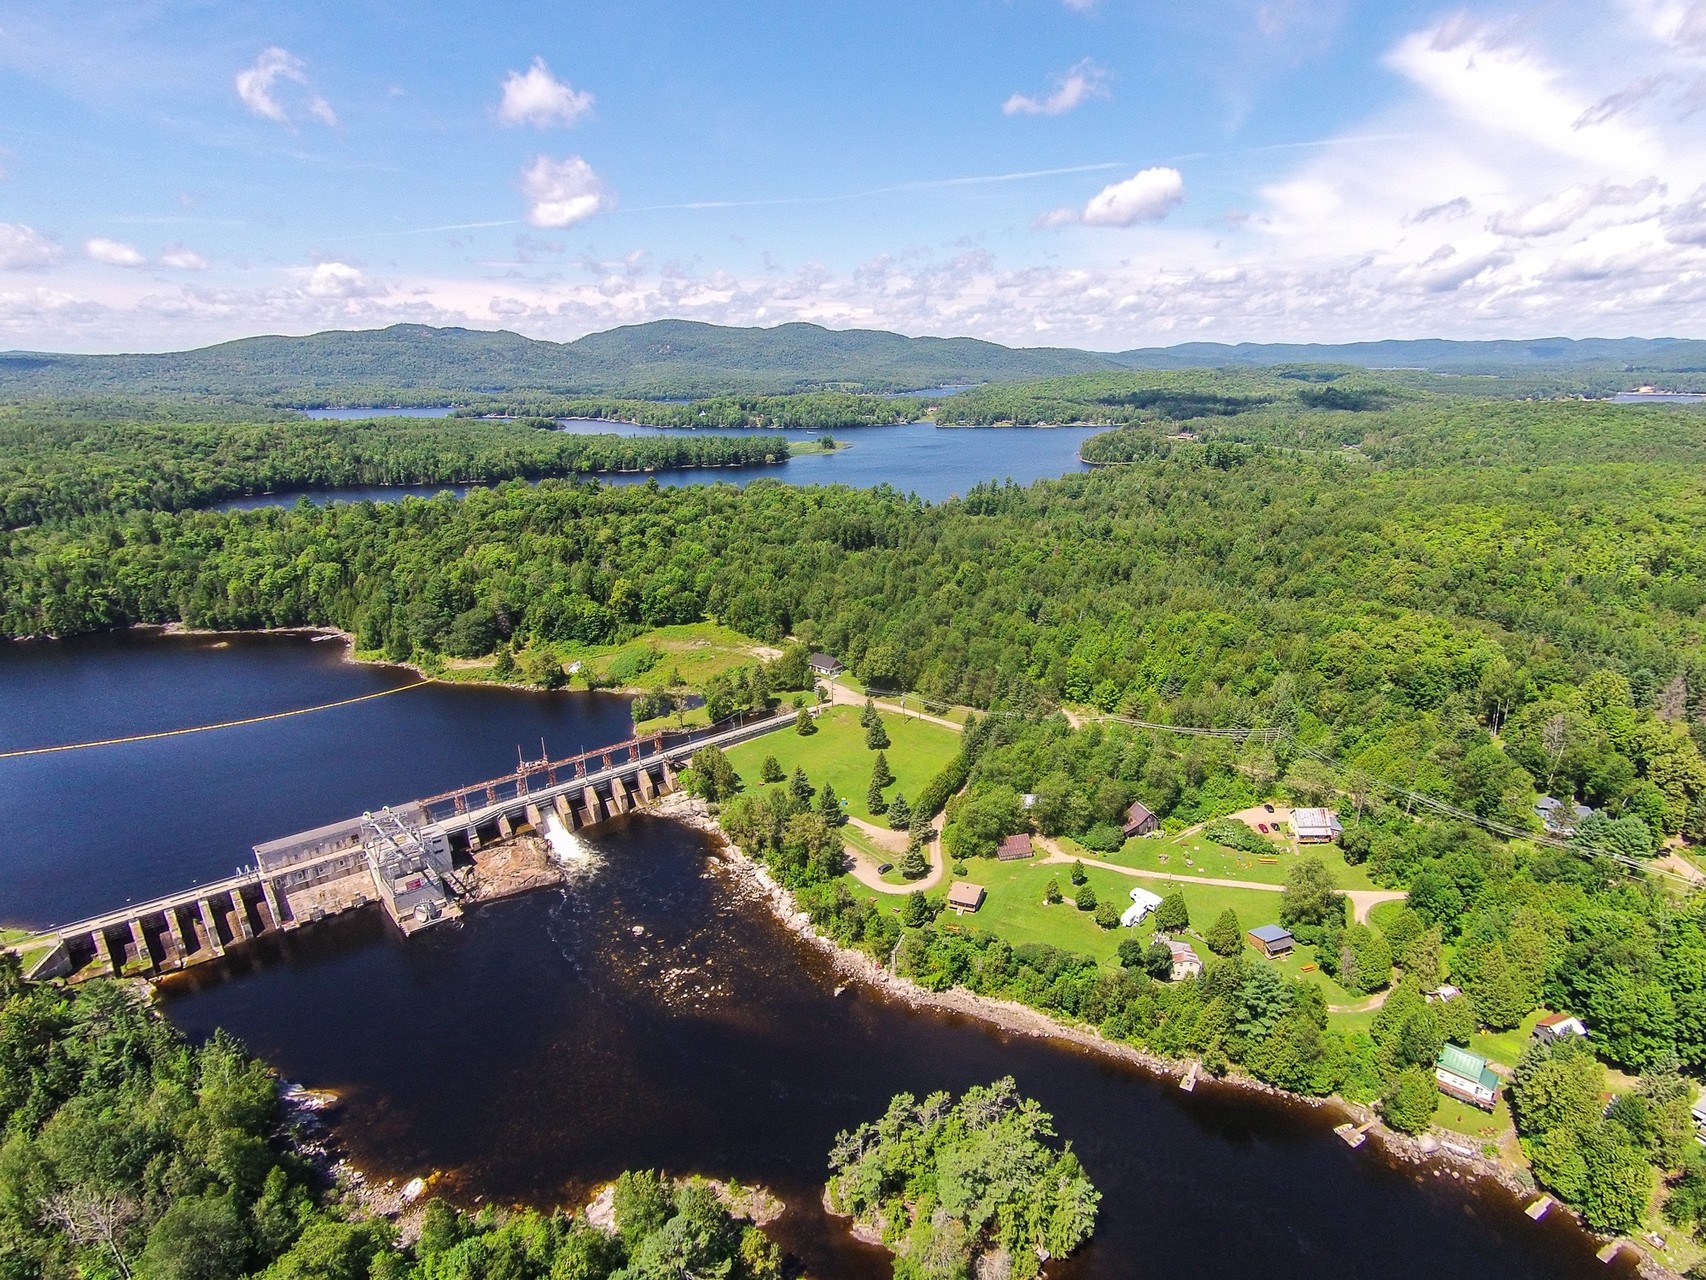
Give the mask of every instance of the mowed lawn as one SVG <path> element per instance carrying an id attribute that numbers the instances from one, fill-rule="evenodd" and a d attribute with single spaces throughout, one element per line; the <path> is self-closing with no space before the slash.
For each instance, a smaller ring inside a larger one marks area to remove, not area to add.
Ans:
<path id="1" fill-rule="evenodd" d="M 817 719 L 818 732 L 805 737 L 788 728 L 730 749 L 727 757 L 748 788 L 760 786 L 762 761 L 772 755 L 787 775 L 799 766 L 815 786 L 832 785 L 838 796 L 847 801 L 843 812 L 883 825 L 886 816 L 872 815 L 865 803 L 876 753 L 866 747 L 866 730 L 860 725 L 860 708 L 839 706 L 824 709 Z M 889 801 L 899 792 L 913 802 L 930 779 L 943 769 L 959 748 L 960 735 L 955 731 L 933 723 L 885 713 L 881 716 L 891 744 L 884 752 L 896 781 L 884 790 Z"/>
<path id="2" fill-rule="evenodd" d="M 1189 836 L 1129 839 L 1119 851 L 1108 855 L 1084 850 L 1067 838 L 1060 842 L 1067 851 L 1141 869 L 1280 885 L 1302 856 L 1317 856 L 1324 862 L 1336 886 L 1342 889 L 1375 889 L 1364 867 L 1348 865 L 1338 845 L 1307 846 L 1301 855 L 1278 851 L 1271 862 L 1208 840 L 1200 832 Z"/>
<path id="3" fill-rule="evenodd" d="M 1075 898 L 1069 865 L 1031 861 L 1003 863 L 988 858 L 970 861 L 967 878 L 988 891 L 983 907 L 964 922 L 1000 935 L 1012 944 L 1043 943 L 1097 957 L 1101 961 L 1114 961 L 1121 938 L 1136 936 L 1147 940 L 1155 930 L 1148 922 L 1134 930 L 1099 928 L 1090 912 L 1080 912 L 1070 900 L 1051 906 L 1043 901 L 1048 880 L 1057 879 L 1063 898 Z M 1262 890 L 1139 879 L 1096 867 L 1084 868 L 1099 901 L 1113 899 L 1122 911 L 1130 904 L 1130 889 L 1141 886 L 1165 897 L 1176 891 L 1184 896 L 1191 922 L 1185 936 L 1206 960 L 1213 960 L 1200 936 L 1229 908 L 1237 914 L 1242 931 L 1278 920 L 1280 894 Z M 1329 1004 L 1343 1006 L 1366 998 L 1346 991 L 1316 967 L 1313 948 L 1299 946 L 1289 957 L 1269 962 L 1287 978 L 1313 982 L 1322 989 Z"/>

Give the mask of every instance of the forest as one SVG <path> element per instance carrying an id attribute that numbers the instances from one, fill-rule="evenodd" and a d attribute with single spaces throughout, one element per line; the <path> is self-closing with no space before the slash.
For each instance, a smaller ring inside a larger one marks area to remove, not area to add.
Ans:
<path id="1" fill-rule="evenodd" d="M 582 1211 L 460 1211 L 437 1199 L 427 1204 L 405 1246 L 391 1221 L 370 1215 L 306 1155 L 299 1124 L 281 1107 L 279 1082 L 264 1065 L 222 1033 L 193 1047 L 130 987 L 104 978 L 70 989 L 21 981 L 15 956 L 0 957 L 0 1279 L 23 1280 L 119 1277 L 132 1280 L 487 1280 L 607 1280 L 677 1280 L 684 1275 L 715 1275 L 730 1280 L 781 1280 L 781 1250 L 702 1180 L 669 1181 L 650 1171 L 626 1171 L 614 1183 L 610 1223 L 594 1224 Z"/>
<path id="2" fill-rule="evenodd" d="M 861 395 L 849 392 L 806 392 L 775 396 L 722 396 L 689 401 L 667 401 L 597 397 L 482 397 L 457 410 L 458 415 L 499 414 L 520 417 L 593 419 L 649 426 L 682 428 L 829 429 L 910 423 L 921 418 L 929 402 L 916 396 Z"/>
<path id="3" fill-rule="evenodd" d="M 660 437 L 653 439 L 575 435 L 550 430 L 552 424 L 387 417 L 356 421 L 308 420 L 267 410 L 255 421 L 236 408 L 195 413 L 192 402 L 172 399 L 82 406 L 0 405 L 0 526 L 14 528 L 136 509 L 175 511 L 251 494 L 357 485 L 485 483 L 506 479 L 700 467 L 777 464 L 787 459 L 787 446 L 757 437 Z"/>

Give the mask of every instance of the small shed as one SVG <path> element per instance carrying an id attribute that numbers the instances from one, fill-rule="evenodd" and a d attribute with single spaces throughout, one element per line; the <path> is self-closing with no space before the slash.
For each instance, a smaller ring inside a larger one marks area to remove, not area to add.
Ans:
<path id="1" fill-rule="evenodd" d="M 1171 981 L 1178 981 L 1199 976 L 1203 971 L 1203 963 L 1193 947 L 1178 939 L 1166 938 L 1172 957 L 1172 963 L 1169 977 Z"/>
<path id="2" fill-rule="evenodd" d="M 1436 1062 L 1436 1080 L 1442 1092 L 1485 1110 L 1492 1111 L 1496 1105 L 1500 1080 L 1490 1067 L 1486 1058 L 1465 1048 L 1448 1043 L 1442 1049 Z"/>
<path id="3" fill-rule="evenodd" d="M 1433 989 L 1423 991 L 1425 1003 L 1446 1003 L 1462 996 L 1462 990 L 1458 987 L 1449 983 L 1445 983 Z"/>
<path id="4" fill-rule="evenodd" d="M 1140 801 L 1135 801 L 1128 808 L 1122 830 L 1127 838 L 1147 835 L 1159 829 L 1159 821 L 1151 810 Z"/>
<path id="5" fill-rule="evenodd" d="M 951 886 L 947 899 L 947 906 L 959 914 L 965 914 L 977 911 L 984 900 L 986 891 L 982 886 L 969 882 L 956 882 Z"/>
<path id="6" fill-rule="evenodd" d="M 1327 808 L 1301 808 L 1292 810 L 1291 822 L 1299 844 L 1331 843 L 1342 835 L 1343 828 L 1335 811 Z"/>
<path id="7" fill-rule="evenodd" d="M 1586 1038 L 1590 1034 L 1586 1025 L 1580 1018 L 1564 1013 L 1555 1013 L 1542 1018 L 1537 1023 L 1532 1036 L 1541 1043 L 1548 1044 L 1573 1037 Z"/>
<path id="8" fill-rule="evenodd" d="M 1248 931 L 1247 938 L 1254 947 L 1270 958 L 1289 954 L 1295 945 L 1293 935 L 1286 929 L 1276 924 L 1256 926 Z"/>
<path id="9" fill-rule="evenodd" d="M 839 660 L 829 655 L 822 653 L 812 653 L 808 659 L 808 664 L 811 671 L 816 675 L 833 677 L 842 673 L 845 668 Z"/>
<path id="10" fill-rule="evenodd" d="M 1005 838 L 997 849 L 998 861 L 1015 861 L 1031 858 L 1034 854 L 1033 842 L 1029 834 L 1019 833 Z"/>
<path id="11" fill-rule="evenodd" d="M 1121 915 L 1121 925 L 1128 928 L 1135 927 L 1160 906 L 1162 899 L 1151 891 L 1138 887 L 1130 890 L 1131 906 Z"/>

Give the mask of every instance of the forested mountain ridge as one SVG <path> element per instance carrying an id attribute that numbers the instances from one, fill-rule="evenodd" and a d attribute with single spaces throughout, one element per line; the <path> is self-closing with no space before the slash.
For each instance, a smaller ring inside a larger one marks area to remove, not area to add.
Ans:
<path id="1" fill-rule="evenodd" d="M 180 353 L 79 355 L 23 351 L 0 352 L 0 397 L 53 396 L 107 392 L 214 394 L 297 404 L 426 404 L 469 395 L 515 391 L 656 398 L 772 394 L 814 390 L 907 391 L 942 385 L 998 383 L 1124 369 L 1169 369 L 1327 362 L 1373 368 L 1418 368 L 1461 374 L 1605 378 L 1614 390 L 1632 382 L 1626 375 L 1686 370 L 1660 382 L 1706 378 L 1706 342 L 1680 339 L 1541 339 L 1519 342 L 1394 341 L 1347 344 L 1194 344 L 1111 353 L 1059 348 L 1014 348 L 971 338 L 910 337 L 875 329 L 834 330 L 803 323 L 745 329 L 672 319 L 616 328 L 560 345 L 507 332 L 401 324 L 378 330 L 333 330 L 300 337 L 256 336 Z"/>
<path id="2" fill-rule="evenodd" d="M 328 331 L 303 337 L 254 337 L 178 353 L 88 356 L 24 352 L 0 353 L 0 395 L 63 395 L 115 391 L 251 396 L 303 404 L 434 403 L 464 393 L 494 393 L 517 389 L 557 393 L 676 397 L 729 393 L 770 394 L 827 388 L 890 392 L 947 384 L 1012 380 L 1118 367 L 1109 357 L 1081 351 L 1009 348 L 969 338 L 915 338 L 874 330 L 829 330 L 809 323 L 742 329 L 681 320 L 664 320 L 596 333 L 562 345 L 513 334 L 407 324 L 379 330 Z"/>

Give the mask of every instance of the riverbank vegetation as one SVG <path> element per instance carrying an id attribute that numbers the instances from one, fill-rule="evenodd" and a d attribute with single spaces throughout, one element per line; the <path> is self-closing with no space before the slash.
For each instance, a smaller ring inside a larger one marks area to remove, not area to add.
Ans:
<path id="1" fill-rule="evenodd" d="M 733 1280 L 780 1280 L 783 1255 L 759 1228 L 729 1209 L 716 1187 L 696 1180 L 672 1184 L 653 1173 L 624 1173 L 614 1186 L 608 1224 L 593 1225 L 584 1213 L 460 1212 L 441 1202 L 430 1203 L 406 1247 L 389 1221 L 367 1215 L 328 1183 L 323 1170 L 300 1155 L 270 1072 L 226 1036 L 192 1047 L 131 988 L 101 978 L 71 989 L 22 982 L 14 958 L 0 952 L 0 1276 L 8 1280 L 115 1277 L 139 1280 L 482 1280 L 486 1277 L 669 1280 L 684 1275 L 718 1275 Z"/>
<path id="2" fill-rule="evenodd" d="M 832 1212 L 846 1216 L 896 1254 L 896 1280 L 992 1274 L 1027 1280 L 1040 1274 L 1046 1262 L 1069 1255 L 1092 1236 L 1100 1198 L 1071 1149 L 1054 1150 L 1052 1119 L 1035 1101 L 1021 1097 L 1011 1077 L 969 1090 L 958 1100 L 939 1092 L 920 1101 L 908 1094 L 897 1095 L 882 1119 L 839 1134 L 830 1157 L 831 1176 L 825 1199 Z"/>

